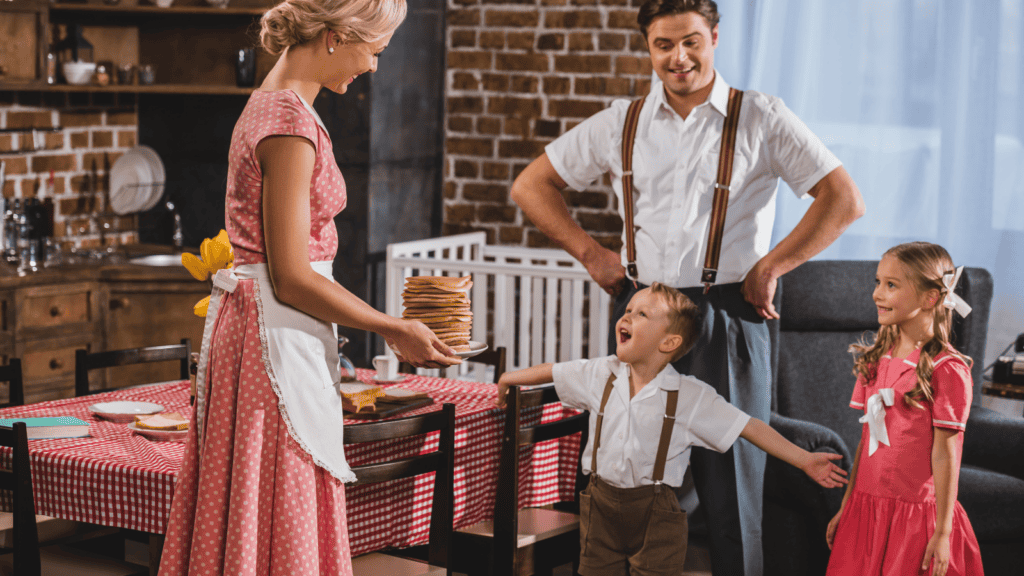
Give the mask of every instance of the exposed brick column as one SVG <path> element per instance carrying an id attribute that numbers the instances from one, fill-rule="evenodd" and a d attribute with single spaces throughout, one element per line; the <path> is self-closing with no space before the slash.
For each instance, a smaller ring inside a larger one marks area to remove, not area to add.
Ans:
<path id="1" fill-rule="evenodd" d="M 649 91 L 650 63 L 636 24 L 637 0 L 448 0 L 446 145 L 443 231 L 446 235 L 483 229 L 491 243 L 548 247 L 547 238 L 533 227 L 509 198 L 509 190 L 515 177 L 556 137 L 619 98 L 634 98 Z M 574 218 L 603 244 L 616 250 L 620 245 L 621 221 L 617 214 L 613 194 L 606 178 L 583 192 L 566 189 L 564 196 Z"/>

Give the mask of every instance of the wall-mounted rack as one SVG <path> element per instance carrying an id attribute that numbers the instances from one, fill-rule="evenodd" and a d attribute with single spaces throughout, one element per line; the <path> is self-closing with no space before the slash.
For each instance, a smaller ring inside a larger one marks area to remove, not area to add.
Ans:
<path id="1" fill-rule="evenodd" d="M 0 133 L 17 133 L 22 132 L 26 133 L 31 132 L 55 132 L 63 130 L 63 127 L 59 126 L 44 128 L 34 128 L 30 127 L 20 128 L 0 128 Z"/>
<path id="2" fill-rule="evenodd" d="M 19 128 L 0 128 L 0 133 L 13 133 L 32 134 L 31 147 L 25 147 L 26 142 L 19 142 L 18 148 L 10 150 L 0 151 L 0 156 L 7 155 L 14 155 L 29 154 L 46 149 L 46 144 L 44 139 L 40 139 L 48 132 L 60 132 L 64 127 L 58 126 L 44 128 L 33 128 L 29 127 Z M 25 137 L 20 137 L 19 140 L 24 140 Z"/>

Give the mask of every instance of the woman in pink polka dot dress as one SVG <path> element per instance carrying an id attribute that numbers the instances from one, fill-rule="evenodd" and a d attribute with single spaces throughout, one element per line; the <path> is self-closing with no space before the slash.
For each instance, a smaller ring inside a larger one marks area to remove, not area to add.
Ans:
<path id="1" fill-rule="evenodd" d="M 286 0 L 263 15 L 261 41 L 269 53 L 282 55 L 259 89 L 254 92 L 235 127 L 230 147 L 225 226 L 235 252 L 235 268 L 216 275 L 199 364 L 197 401 L 172 504 L 159 575 L 351 575 L 343 483 L 356 479 L 344 458 L 341 399 L 334 386 L 339 375 L 335 324 L 380 333 L 404 359 L 418 366 L 439 367 L 460 361 L 423 323 L 393 318 L 374 310 L 332 279 L 332 262 L 339 244 L 333 217 L 345 207 L 346 191 L 326 130 L 310 103 L 323 87 L 342 94 L 358 74 L 376 71 L 377 58 L 406 14 L 405 0 Z"/>

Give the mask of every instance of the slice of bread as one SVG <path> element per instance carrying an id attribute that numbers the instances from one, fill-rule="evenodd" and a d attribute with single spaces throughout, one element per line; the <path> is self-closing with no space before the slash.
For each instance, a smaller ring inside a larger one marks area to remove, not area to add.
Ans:
<path id="1" fill-rule="evenodd" d="M 396 387 L 392 387 L 384 389 L 385 394 L 381 401 L 396 402 L 403 402 L 430 397 L 427 393 L 420 391 Z"/>

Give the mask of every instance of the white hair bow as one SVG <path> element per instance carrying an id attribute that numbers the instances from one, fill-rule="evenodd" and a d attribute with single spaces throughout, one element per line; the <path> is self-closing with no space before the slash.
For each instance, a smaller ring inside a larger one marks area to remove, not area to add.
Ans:
<path id="1" fill-rule="evenodd" d="M 869 397 L 865 415 L 859 419 L 859 422 L 868 424 L 870 436 L 869 447 L 869 456 L 874 454 L 880 443 L 890 446 L 885 420 L 885 406 L 893 406 L 895 397 L 893 388 L 884 388 Z"/>
<path id="2" fill-rule="evenodd" d="M 957 285 L 963 271 L 964 266 L 956 268 L 955 273 L 951 273 L 943 275 L 943 283 L 947 291 L 943 304 L 946 308 L 955 310 L 961 317 L 965 317 L 971 312 L 972 308 L 963 298 L 956 294 L 954 290 Z"/>

